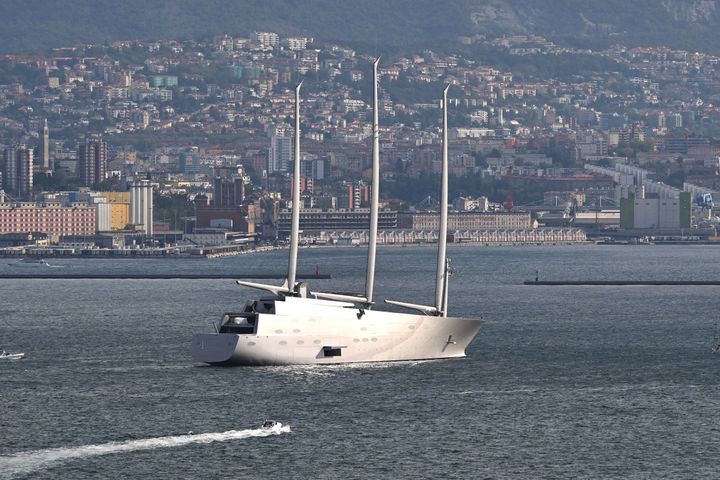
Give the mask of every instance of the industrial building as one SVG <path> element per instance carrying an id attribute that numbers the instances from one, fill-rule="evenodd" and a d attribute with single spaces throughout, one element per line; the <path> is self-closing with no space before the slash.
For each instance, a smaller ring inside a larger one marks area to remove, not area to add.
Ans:
<path id="1" fill-rule="evenodd" d="M 149 180 L 143 179 L 129 182 L 130 194 L 130 224 L 137 226 L 148 236 L 153 236 L 153 194 L 152 185 Z"/>
<path id="2" fill-rule="evenodd" d="M 534 228 L 538 225 L 532 221 L 530 212 L 480 212 L 470 211 L 468 212 L 450 212 L 448 216 L 448 228 L 459 230 L 512 229 Z M 420 230 L 439 230 L 439 216 L 437 212 L 403 212 L 398 214 L 398 227 L 403 229 Z"/>
<path id="3" fill-rule="evenodd" d="M 212 201 L 203 194 L 195 198 L 196 220 L 196 229 L 218 228 L 238 232 L 255 233 L 255 224 L 251 219 L 255 218 L 255 206 L 251 204 L 245 204 L 245 183 L 243 175 L 231 175 L 227 177 L 215 177 L 213 184 L 214 188 Z"/>
<path id="4" fill-rule="evenodd" d="M 96 231 L 96 222 L 97 210 L 95 206 L 83 203 L 64 204 L 60 203 L 12 202 L 0 202 L 0 233 L 26 233 L 41 232 L 55 238 L 66 235 L 93 235 Z"/>
<path id="5" fill-rule="evenodd" d="M 668 230 L 677 230 L 691 227 L 691 194 L 687 192 L 680 192 L 677 198 L 664 198 L 657 195 L 646 195 L 636 198 L 634 194 L 620 201 L 621 211 L 620 225 L 622 229 L 650 229 L 659 231 Z"/>
<path id="6" fill-rule="evenodd" d="M 97 192 L 86 190 L 77 191 L 50 193 L 46 193 L 41 196 L 44 203 L 60 203 L 65 205 L 81 203 L 95 207 L 97 212 L 96 217 L 96 232 L 105 232 L 125 229 L 130 222 L 130 192 Z"/>
<path id="7" fill-rule="evenodd" d="M 99 195 L 105 198 L 110 207 L 110 230 L 123 230 L 130 222 L 130 192 L 98 192 Z"/>
<path id="8" fill-rule="evenodd" d="M 367 229 L 370 224 L 370 208 L 345 209 L 300 209 L 300 229 L 304 232 L 328 230 L 344 230 Z M 393 229 L 398 227 L 398 213 L 393 210 L 379 210 L 378 229 Z M 277 231 L 279 236 L 285 237 L 289 234 L 291 225 L 291 210 L 284 209 L 279 212 Z"/>

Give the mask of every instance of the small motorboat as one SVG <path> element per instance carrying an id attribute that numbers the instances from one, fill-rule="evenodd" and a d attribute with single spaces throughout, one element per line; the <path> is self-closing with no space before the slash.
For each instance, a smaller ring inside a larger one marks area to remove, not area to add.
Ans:
<path id="1" fill-rule="evenodd" d="M 48 267 L 52 265 L 43 258 L 37 257 L 25 257 L 18 262 L 14 265 L 33 266 L 44 266 Z"/>
<path id="2" fill-rule="evenodd" d="M 25 357 L 25 353 L 9 353 L 4 350 L 3 349 L 1 353 L 0 351 L 0 360 L 17 360 L 21 359 Z"/>
<path id="3" fill-rule="evenodd" d="M 273 420 L 266 420 L 262 425 L 262 429 L 267 430 L 272 430 L 282 425 L 278 422 Z"/>

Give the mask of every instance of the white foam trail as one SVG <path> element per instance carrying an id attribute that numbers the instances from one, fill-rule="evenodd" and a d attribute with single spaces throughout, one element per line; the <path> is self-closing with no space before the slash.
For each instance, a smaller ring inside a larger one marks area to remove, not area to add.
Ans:
<path id="1" fill-rule="evenodd" d="M 351 370 L 359 370 L 380 369 L 404 367 L 411 367 L 421 363 L 439 361 L 437 360 L 421 360 L 419 361 L 397 361 L 375 362 L 360 362 L 333 364 L 284 365 L 264 367 L 271 371 L 278 373 L 311 377 L 330 377 Z"/>
<path id="2" fill-rule="evenodd" d="M 17 475 L 26 474 L 49 467 L 52 464 L 77 459 L 118 453 L 176 447 L 192 444 L 203 444 L 243 439 L 253 437 L 264 437 L 291 432 L 290 427 L 279 424 L 273 429 L 256 429 L 234 430 L 218 433 L 192 434 L 141 439 L 73 447 L 64 447 L 20 452 L 6 456 L 0 456 L 0 478 L 10 478 Z"/>

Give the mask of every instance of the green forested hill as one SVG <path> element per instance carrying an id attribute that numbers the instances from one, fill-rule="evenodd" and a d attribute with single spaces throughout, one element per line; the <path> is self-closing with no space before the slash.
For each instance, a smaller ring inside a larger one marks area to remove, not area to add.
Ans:
<path id="1" fill-rule="evenodd" d="M 26 52 L 79 43 L 126 39 L 178 38 L 222 33 L 247 34 L 257 30 L 269 30 L 284 34 L 308 34 L 324 40 L 335 40 L 372 48 L 441 45 L 458 36 L 476 33 L 501 33 L 534 32 L 578 44 L 624 40 L 634 43 L 662 43 L 686 48 L 720 50 L 720 0 L 328 0 L 6 0 L 0 0 L 0 52 Z"/>

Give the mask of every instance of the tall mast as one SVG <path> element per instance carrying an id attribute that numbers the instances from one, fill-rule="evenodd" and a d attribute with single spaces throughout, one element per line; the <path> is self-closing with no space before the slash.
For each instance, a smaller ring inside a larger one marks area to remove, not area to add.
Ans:
<path id="1" fill-rule="evenodd" d="M 448 214 L 448 130 L 447 107 L 447 95 L 450 85 L 448 84 L 443 91 L 442 105 L 443 125 L 442 160 L 440 229 L 439 230 L 438 255 L 435 302 L 434 306 L 428 306 L 385 299 L 385 303 L 419 311 L 430 316 L 447 316 L 448 281 L 448 266 L 446 256 L 447 228 Z"/>
<path id="2" fill-rule="evenodd" d="M 449 83 L 443 91 L 442 105 L 443 125 L 442 156 L 441 193 L 440 218 L 440 226 L 438 236 L 438 252 L 436 282 L 436 300 L 435 305 L 441 316 L 446 316 L 448 312 L 444 311 L 445 298 L 444 300 L 447 280 L 446 248 L 447 238 L 448 206 L 448 127 L 447 104 L 447 96 L 450 85 Z"/>
<path id="3" fill-rule="evenodd" d="M 379 148 L 379 119 L 378 96 L 378 65 L 380 58 L 379 56 L 373 64 L 373 136 L 372 159 L 371 207 L 370 216 L 369 242 L 366 281 L 366 299 L 368 303 L 372 303 L 374 284 L 376 252 L 379 206 L 379 173 L 380 169 Z"/>
<path id="4" fill-rule="evenodd" d="M 300 97 L 300 90 L 302 85 L 302 81 L 296 86 L 295 93 L 295 120 L 294 143 L 294 163 L 292 207 L 292 216 L 290 246 L 289 266 L 287 284 L 288 290 L 293 291 L 295 287 L 296 278 L 299 235 L 300 201 Z"/>

